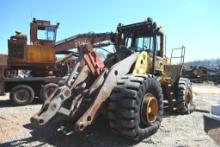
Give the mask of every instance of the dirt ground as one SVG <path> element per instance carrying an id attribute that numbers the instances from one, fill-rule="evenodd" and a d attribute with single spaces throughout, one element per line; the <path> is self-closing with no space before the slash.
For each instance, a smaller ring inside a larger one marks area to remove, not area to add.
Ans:
<path id="1" fill-rule="evenodd" d="M 170 146 L 186 147 L 191 146 L 195 147 L 198 146 L 207 146 L 211 147 L 218 146 L 203 130 L 203 113 L 199 112 L 194 112 L 189 115 L 165 114 L 162 125 L 156 134 L 146 139 L 139 143 L 134 143 L 127 140 L 112 133 L 108 125 L 108 120 L 105 118 L 99 118 L 91 127 L 87 128 L 84 132 L 72 134 L 68 136 L 57 130 L 61 126 L 67 126 L 71 129 L 71 123 L 69 119 L 62 116 L 59 116 L 45 126 L 35 126 L 30 123 L 30 117 L 39 110 L 41 106 L 40 102 L 36 100 L 33 105 L 18 107 L 13 107 L 8 100 L 8 95 L 0 98 L 0 146 L 62 146 L 85 147 L 89 146 L 102 147 L 115 147 L 132 146 L 136 147 L 155 146 Z M 196 97 L 194 101 L 197 107 L 201 109 L 209 109 L 210 104 L 220 102 L 220 87 L 206 84 L 193 84 L 194 93 Z"/>

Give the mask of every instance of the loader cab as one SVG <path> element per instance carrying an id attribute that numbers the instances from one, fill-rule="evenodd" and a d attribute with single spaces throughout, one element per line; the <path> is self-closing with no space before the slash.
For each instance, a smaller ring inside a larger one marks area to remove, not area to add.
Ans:
<path id="1" fill-rule="evenodd" d="M 138 52 L 145 51 L 153 55 L 155 51 L 155 55 L 159 57 L 164 57 L 165 55 L 164 50 L 164 37 L 163 28 L 161 27 L 157 27 L 156 23 L 150 18 L 148 18 L 147 21 L 146 21 L 139 23 L 124 26 L 120 24 L 119 24 L 117 29 L 118 33 L 118 41 L 117 39 L 118 46 L 123 46 L 133 51 Z"/>
<path id="2" fill-rule="evenodd" d="M 164 64 L 167 64 L 168 62 L 167 58 L 165 56 L 165 44 L 164 46 L 165 41 L 164 32 L 162 27 L 157 27 L 157 24 L 151 18 L 147 18 L 147 20 L 143 22 L 127 25 L 124 26 L 120 24 L 119 25 L 117 29 L 118 33 L 117 42 L 116 42 L 118 50 L 122 49 L 120 48 L 125 48 L 130 50 L 133 52 L 140 52 L 144 51 L 148 53 L 149 58 L 148 62 L 149 70 L 152 74 L 156 74 L 161 75 L 164 69 Z"/>

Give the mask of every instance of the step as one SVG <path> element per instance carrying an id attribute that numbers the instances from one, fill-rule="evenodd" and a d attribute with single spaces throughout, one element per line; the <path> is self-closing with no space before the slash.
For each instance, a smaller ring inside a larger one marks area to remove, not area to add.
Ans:
<path id="1" fill-rule="evenodd" d="M 208 133 L 209 130 L 213 129 L 220 128 L 220 116 L 211 114 L 205 114 L 203 115 L 204 121 L 204 130 Z"/>
<path id="2" fill-rule="evenodd" d="M 211 114 L 215 115 L 220 116 L 220 104 L 215 104 L 211 105 Z"/>

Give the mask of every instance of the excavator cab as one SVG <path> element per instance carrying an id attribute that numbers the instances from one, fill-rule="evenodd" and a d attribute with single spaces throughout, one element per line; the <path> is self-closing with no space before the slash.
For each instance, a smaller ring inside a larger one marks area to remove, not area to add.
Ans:
<path id="1" fill-rule="evenodd" d="M 59 23 L 55 25 L 51 24 L 50 21 L 41 20 L 37 20 L 34 18 L 32 22 L 30 24 L 30 44 L 27 43 L 27 36 L 17 31 L 15 36 L 11 36 L 9 40 L 8 41 L 8 65 L 10 69 L 16 69 L 33 70 L 33 72 L 37 71 L 40 73 L 45 73 L 41 71 L 49 71 L 54 70 L 55 66 L 56 58 L 55 54 L 54 47 L 56 40 L 56 34 Z"/>
<path id="2" fill-rule="evenodd" d="M 30 25 L 30 38 L 31 44 L 35 44 L 48 45 L 55 45 L 57 29 L 59 25 L 59 23 L 58 23 L 55 25 L 50 24 L 50 21 L 40 20 L 36 20 L 35 17 Z"/>

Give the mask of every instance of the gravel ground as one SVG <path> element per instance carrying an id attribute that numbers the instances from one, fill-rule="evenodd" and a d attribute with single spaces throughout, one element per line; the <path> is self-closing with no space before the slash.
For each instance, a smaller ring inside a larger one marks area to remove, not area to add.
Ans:
<path id="1" fill-rule="evenodd" d="M 98 118 L 93 125 L 86 129 L 84 132 L 72 134 L 68 136 L 63 133 L 63 131 L 58 131 L 61 126 L 67 126 L 67 128 L 71 129 L 71 121 L 67 118 L 63 116 L 58 116 L 51 122 L 44 126 L 36 126 L 31 124 L 29 120 L 31 116 L 39 110 L 41 106 L 40 102 L 36 100 L 33 105 L 18 107 L 13 107 L 8 100 L 8 95 L 0 98 L 0 146 L 69 146 L 84 147 L 88 146 L 103 147 L 113 147 L 132 146 L 136 147 L 155 146 L 161 147 L 166 146 L 182 146 L 186 147 L 191 146 L 207 146 L 211 147 L 218 146 L 203 130 L 203 113 L 199 112 L 194 112 L 189 115 L 185 115 L 167 114 L 165 115 L 161 126 L 157 133 L 149 138 L 146 139 L 139 143 L 131 142 L 112 133 L 108 125 L 108 120 L 104 118 Z M 194 84 L 193 87 L 196 97 L 194 101 L 197 107 L 201 109 L 209 109 L 210 104 L 216 103 L 220 101 L 220 87 L 209 85 Z"/>

